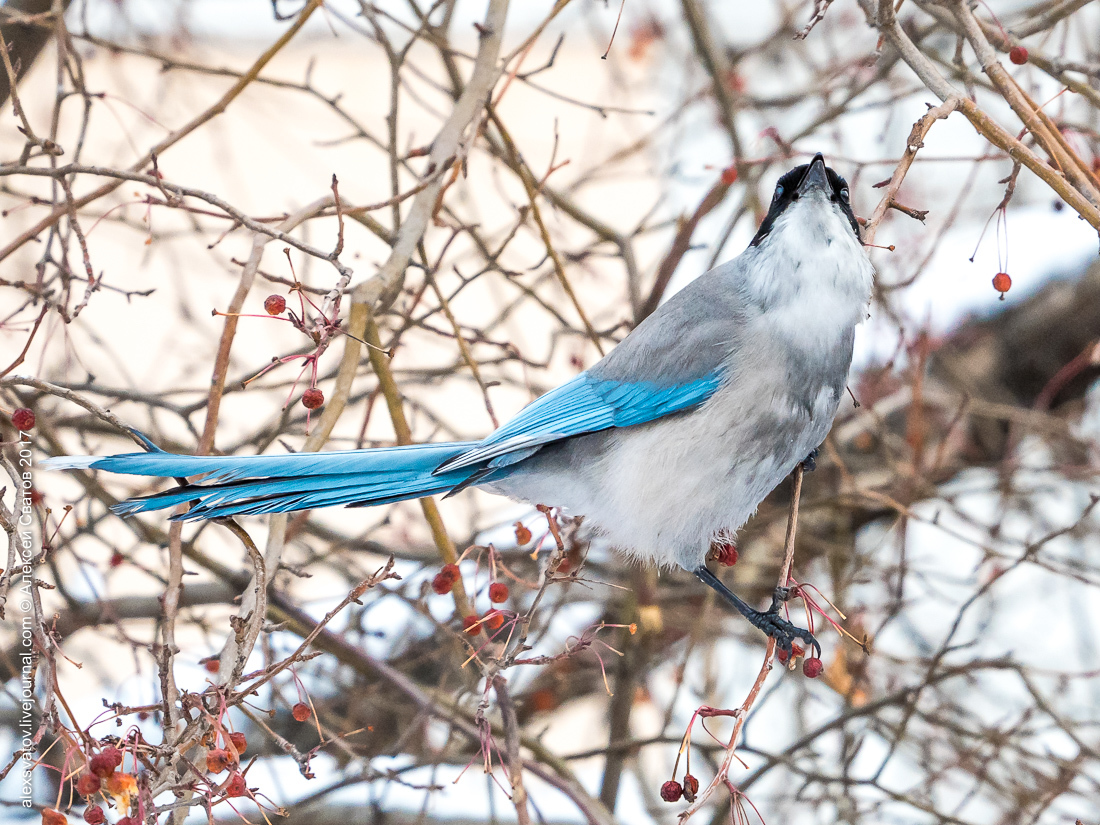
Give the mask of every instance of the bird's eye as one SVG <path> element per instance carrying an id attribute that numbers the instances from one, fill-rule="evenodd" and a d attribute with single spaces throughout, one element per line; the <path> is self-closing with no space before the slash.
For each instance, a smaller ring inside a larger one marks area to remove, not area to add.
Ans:
<path id="1" fill-rule="evenodd" d="M 849 197 L 849 188 L 846 186 L 842 188 L 840 193 L 841 197 L 844 201 L 848 201 Z"/>
<path id="2" fill-rule="evenodd" d="M 773 196 L 773 202 L 777 201 L 781 197 L 785 190 L 783 185 L 780 184 L 776 186 L 775 192 Z"/>

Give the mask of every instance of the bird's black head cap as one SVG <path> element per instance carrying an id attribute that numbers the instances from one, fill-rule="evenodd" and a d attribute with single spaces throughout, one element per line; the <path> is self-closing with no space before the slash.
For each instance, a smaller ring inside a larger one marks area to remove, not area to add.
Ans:
<path id="1" fill-rule="evenodd" d="M 777 219 L 794 203 L 814 190 L 825 192 L 830 201 L 835 203 L 849 223 L 856 238 L 860 238 L 858 223 L 850 206 L 848 185 L 844 178 L 825 165 L 823 154 L 817 153 L 809 164 L 799 165 L 782 176 L 778 182 L 767 214 L 750 245 L 757 246 L 769 235 Z"/>

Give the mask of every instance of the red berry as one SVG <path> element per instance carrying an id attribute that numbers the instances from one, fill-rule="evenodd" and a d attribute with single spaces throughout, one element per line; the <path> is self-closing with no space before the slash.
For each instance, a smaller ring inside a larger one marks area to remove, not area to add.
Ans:
<path id="1" fill-rule="evenodd" d="M 454 585 L 460 577 L 460 573 L 458 565 L 453 563 L 444 565 L 432 580 L 432 589 L 438 594 L 442 595 L 451 592 Z"/>
<path id="2" fill-rule="evenodd" d="M 273 294 L 268 296 L 264 302 L 264 309 L 269 315 L 276 316 L 282 314 L 286 308 L 286 299 L 282 296 Z"/>
<path id="3" fill-rule="evenodd" d="M 302 403 L 307 409 L 312 410 L 319 408 L 324 404 L 324 394 L 319 388 L 311 387 L 304 391 L 301 399 Z"/>
<path id="4" fill-rule="evenodd" d="M 481 634 L 481 626 L 479 618 L 475 615 L 468 615 L 463 618 L 463 629 L 465 633 L 475 636 Z"/>
<path id="5" fill-rule="evenodd" d="M 97 805 L 93 805 L 86 808 L 83 814 L 83 818 L 88 825 L 104 825 L 106 818 L 102 808 Z"/>
<path id="6" fill-rule="evenodd" d="M 206 765 L 208 772 L 215 774 L 225 771 L 233 761 L 228 751 L 221 748 L 215 748 L 208 751 L 206 757 Z"/>
<path id="7" fill-rule="evenodd" d="M 1018 65 L 1022 65 L 1028 63 L 1029 54 L 1028 50 L 1022 46 L 1014 46 L 1009 53 L 1009 58 L 1012 63 Z"/>
<path id="8" fill-rule="evenodd" d="M 500 603 L 504 602 L 508 599 L 509 593 L 508 585 L 502 582 L 493 582 L 489 588 L 489 598 L 492 603 Z"/>
<path id="9" fill-rule="evenodd" d="M 137 818 L 128 816 L 122 818 L 117 821 L 116 825 L 141 825 Z"/>
<path id="10" fill-rule="evenodd" d="M 487 625 L 489 629 L 496 630 L 500 628 L 504 622 L 505 617 L 502 612 L 494 608 L 486 613 L 484 619 L 483 624 Z"/>
<path id="11" fill-rule="evenodd" d="M 54 809 L 44 809 L 42 813 L 41 820 L 42 825 L 67 825 L 68 820 L 64 814 Z"/>
<path id="12" fill-rule="evenodd" d="M 238 773 L 234 773 L 231 777 L 225 791 L 226 797 L 241 797 L 248 795 L 248 790 L 246 782 L 242 774 Z"/>
<path id="13" fill-rule="evenodd" d="M 120 750 L 112 746 L 105 749 L 91 758 L 89 764 L 89 768 L 92 773 L 101 778 L 109 777 L 122 763 L 122 754 Z"/>
<path id="14" fill-rule="evenodd" d="M 721 182 L 726 185 L 732 185 L 738 178 L 738 172 L 736 166 L 732 164 L 721 171 Z"/>
<path id="15" fill-rule="evenodd" d="M 220 662 L 217 657 L 213 657 L 206 660 L 203 664 L 206 671 L 212 674 L 217 674 L 220 669 Z"/>
<path id="16" fill-rule="evenodd" d="M 312 715 L 312 711 L 308 704 L 301 702 L 294 704 L 292 710 L 292 714 L 295 720 L 299 722 L 304 722 L 310 719 Z"/>
<path id="17" fill-rule="evenodd" d="M 803 672 L 806 677 L 811 678 L 817 678 L 823 671 L 824 667 L 821 659 L 814 657 L 809 657 L 803 661 Z"/>
<path id="18" fill-rule="evenodd" d="M 683 789 L 679 782 L 675 780 L 667 780 L 661 787 L 660 794 L 662 799 L 667 802 L 677 802 L 683 795 Z"/>
<path id="19" fill-rule="evenodd" d="M 36 506 L 44 502 L 45 498 L 44 494 L 35 488 L 32 488 L 29 493 L 29 497 L 31 504 Z"/>
<path id="20" fill-rule="evenodd" d="M 34 428 L 36 419 L 33 411 L 27 408 L 18 408 L 13 413 L 11 417 L 12 424 L 18 431 L 27 431 Z"/>
<path id="21" fill-rule="evenodd" d="M 243 754 L 247 748 L 247 742 L 246 735 L 242 732 L 234 732 L 228 734 L 228 739 L 238 754 Z"/>
<path id="22" fill-rule="evenodd" d="M 731 69 L 725 73 L 724 80 L 724 85 L 731 90 L 737 93 L 742 93 L 745 89 L 745 83 L 744 78 L 735 71 Z"/>
<path id="23" fill-rule="evenodd" d="M 124 556 L 116 549 L 112 554 L 109 561 L 109 566 L 112 568 L 118 568 L 124 561 Z"/>
<path id="24" fill-rule="evenodd" d="M 718 563 L 723 566 L 732 566 L 737 563 L 739 556 L 736 546 L 731 542 L 725 540 L 716 544 L 717 558 Z"/>
<path id="25" fill-rule="evenodd" d="M 781 663 L 786 664 L 791 655 L 797 658 L 803 655 L 804 649 L 797 644 L 792 644 L 792 653 L 789 653 L 785 650 L 781 648 L 776 652 L 776 657 Z"/>
<path id="26" fill-rule="evenodd" d="M 91 797 L 99 791 L 101 783 L 101 779 L 94 774 L 86 772 L 81 774 L 76 783 L 76 790 L 82 796 L 87 797 Z"/>
<path id="27" fill-rule="evenodd" d="M 697 778 L 690 774 L 686 774 L 684 778 L 684 793 L 688 800 L 689 801 L 694 801 L 694 797 L 698 793 L 699 783 Z"/>
<path id="28" fill-rule="evenodd" d="M 1012 282 L 1010 277 L 1007 273 L 999 272 L 993 277 L 992 282 L 995 290 L 1001 293 L 1002 299 L 1004 294 L 1011 288 Z"/>

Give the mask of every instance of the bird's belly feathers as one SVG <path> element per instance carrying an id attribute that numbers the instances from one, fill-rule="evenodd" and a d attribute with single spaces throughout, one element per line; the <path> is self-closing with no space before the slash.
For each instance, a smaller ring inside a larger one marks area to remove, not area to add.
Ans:
<path id="1" fill-rule="evenodd" d="M 761 368 L 723 388 L 702 407 L 642 425 L 605 431 L 550 446 L 523 463 L 515 474 L 492 485 L 493 490 L 531 502 L 562 506 L 573 515 L 581 515 L 623 552 L 661 564 L 693 569 L 703 562 L 712 537 L 720 530 L 736 530 L 750 517 L 762 500 L 826 437 L 836 411 L 845 378 L 834 370 L 810 386 L 791 387 L 790 373 L 776 365 L 774 369 Z"/>

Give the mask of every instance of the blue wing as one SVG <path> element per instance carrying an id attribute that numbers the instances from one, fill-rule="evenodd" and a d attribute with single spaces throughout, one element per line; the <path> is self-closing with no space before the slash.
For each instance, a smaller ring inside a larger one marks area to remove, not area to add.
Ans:
<path id="1" fill-rule="evenodd" d="M 682 384 L 663 386 L 654 382 L 627 382 L 598 378 L 586 372 L 540 397 L 522 410 L 518 415 L 473 448 L 441 464 L 434 472 L 438 474 L 465 467 L 478 466 L 493 468 L 515 463 L 531 455 L 544 445 L 561 439 L 615 427 L 625 427 L 644 423 L 703 404 L 721 385 L 723 377 L 719 370 L 711 374 Z"/>

